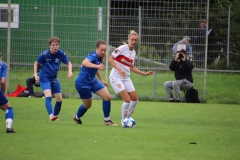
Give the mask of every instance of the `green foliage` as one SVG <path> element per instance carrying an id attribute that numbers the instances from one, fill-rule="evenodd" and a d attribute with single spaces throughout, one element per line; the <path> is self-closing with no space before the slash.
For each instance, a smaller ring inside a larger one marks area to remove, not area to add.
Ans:
<path id="1" fill-rule="evenodd" d="M 157 55 L 156 48 L 155 47 L 148 45 L 150 46 L 141 46 L 141 55 L 139 56 L 150 59 L 152 60 L 153 59 L 160 59 L 160 55 L 158 53 Z"/>
<path id="2" fill-rule="evenodd" d="M 212 3 L 212 6 L 215 7 L 217 6 L 219 10 L 219 11 L 224 12 L 227 16 L 228 12 L 228 6 L 232 7 L 231 8 L 230 17 L 231 15 L 231 22 L 230 27 L 231 25 L 230 32 L 231 30 L 230 37 L 230 50 L 234 52 L 239 56 L 240 56 L 240 29 L 239 31 L 240 25 L 240 17 L 239 19 L 240 12 L 239 7 L 240 9 L 240 1 L 238 0 L 230 0 L 232 1 L 226 0 L 215 0 L 215 3 Z M 240 63 L 240 59 L 238 59 L 238 63 Z"/>
<path id="3" fill-rule="evenodd" d="M 120 126 L 115 127 L 103 125 L 103 115 L 101 109 L 102 100 L 94 100 L 92 106 L 82 119 L 84 125 L 77 125 L 72 119 L 78 108 L 81 103 L 79 99 L 63 99 L 62 109 L 59 116 L 60 121 L 50 122 L 44 104 L 44 99 L 40 98 L 33 99 L 23 98 L 9 98 L 10 103 L 14 106 L 15 118 L 13 126 L 17 133 L 9 135 L 5 133 L 5 128 L 4 113 L 0 114 L 1 121 L 0 134 L 1 149 L 0 154 L 3 159 L 20 160 L 33 160 L 31 159 L 44 160 L 48 159 L 55 160 L 69 160 L 78 159 L 89 160 L 110 159 L 119 160 L 155 160 L 164 159 L 171 160 L 184 159 L 188 160 L 192 159 L 197 160 L 209 159 L 214 160 L 224 159 L 235 160 L 239 159 L 240 124 L 239 117 L 239 107 L 235 105 L 197 104 L 148 102 L 139 102 L 133 116 L 137 124 L 137 128 L 127 129 L 122 128 L 119 123 L 121 118 L 120 107 L 123 101 L 112 101 L 111 119 Z M 194 141 L 197 144 L 189 144 Z"/>

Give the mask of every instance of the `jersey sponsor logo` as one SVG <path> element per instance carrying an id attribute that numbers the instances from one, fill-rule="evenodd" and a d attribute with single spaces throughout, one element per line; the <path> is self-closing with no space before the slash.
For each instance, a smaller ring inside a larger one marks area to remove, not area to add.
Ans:
<path id="1" fill-rule="evenodd" d="M 116 49 L 115 51 L 115 55 L 116 54 L 121 51 L 118 49 Z"/>
<path id="2" fill-rule="evenodd" d="M 121 55 L 117 57 L 116 56 L 115 60 L 120 63 L 126 66 L 130 67 L 132 65 L 133 61 L 133 59 L 127 57 L 122 55 Z"/>
<path id="3" fill-rule="evenodd" d="M 121 84 L 118 84 L 117 86 L 120 90 L 122 88 Z"/>
<path id="4" fill-rule="evenodd" d="M 56 63 L 59 63 L 59 59 L 57 57 L 55 60 Z"/>

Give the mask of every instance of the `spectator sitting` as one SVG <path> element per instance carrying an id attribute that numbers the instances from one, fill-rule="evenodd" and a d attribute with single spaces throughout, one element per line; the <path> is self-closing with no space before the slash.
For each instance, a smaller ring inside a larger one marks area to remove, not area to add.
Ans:
<path id="1" fill-rule="evenodd" d="M 192 70 L 194 67 L 191 61 L 189 60 L 187 60 L 187 55 L 185 50 L 180 50 L 182 51 L 178 51 L 175 58 L 171 63 L 169 67 L 170 69 L 171 70 L 175 72 L 175 77 L 176 81 L 167 81 L 164 83 L 164 87 L 169 96 L 169 100 L 170 102 L 174 102 L 173 93 L 172 95 L 172 91 L 173 89 L 176 97 L 176 102 L 180 102 L 180 90 L 187 90 L 191 88 L 192 88 L 193 85 Z"/>
<path id="2" fill-rule="evenodd" d="M 29 93 L 28 99 L 29 98 L 35 98 L 34 90 L 33 89 L 33 85 L 37 86 L 35 87 L 40 87 L 40 85 L 39 81 L 36 81 L 34 76 L 26 79 L 26 83 Z M 37 73 L 38 71 L 37 75 L 39 76 L 40 70 L 41 70 L 41 66 L 39 65 L 38 64 Z M 44 94 L 42 92 L 42 98 L 45 98 Z"/>
<path id="3" fill-rule="evenodd" d="M 177 51 L 182 50 L 180 49 L 184 49 L 187 53 L 188 57 L 186 58 L 189 59 L 191 62 L 192 60 L 192 56 L 193 58 L 192 53 L 192 47 L 189 42 L 191 40 L 190 37 L 186 36 L 184 36 L 182 40 L 174 44 L 173 49 L 172 47 L 173 55 L 172 54 L 173 58 L 175 58 Z"/>

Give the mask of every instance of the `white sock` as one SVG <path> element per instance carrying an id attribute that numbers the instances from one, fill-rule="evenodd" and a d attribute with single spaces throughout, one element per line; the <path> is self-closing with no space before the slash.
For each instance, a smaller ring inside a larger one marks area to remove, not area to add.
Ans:
<path id="1" fill-rule="evenodd" d="M 51 119 L 53 116 L 53 114 L 48 115 L 50 116 Z"/>
<path id="2" fill-rule="evenodd" d="M 125 117 L 126 119 L 127 113 L 127 109 L 128 111 L 129 105 L 131 103 L 123 102 L 122 107 L 122 119 L 123 121 Z"/>
<path id="3" fill-rule="evenodd" d="M 9 118 L 7 119 L 6 120 L 6 127 L 8 128 L 12 128 L 12 124 L 13 120 Z"/>
<path id="4" fill-rule="evenodd" d="M 138 101 L 130 101 L 129 107 L 128 110 L 127 117 L 131 117 L 132 114 L 135 108 Z"/>
<path id="5" fill-rule="evenodd" d="M 105 122 L 106 121 L 110 120 L 110 117 L 104 117 Z"/>

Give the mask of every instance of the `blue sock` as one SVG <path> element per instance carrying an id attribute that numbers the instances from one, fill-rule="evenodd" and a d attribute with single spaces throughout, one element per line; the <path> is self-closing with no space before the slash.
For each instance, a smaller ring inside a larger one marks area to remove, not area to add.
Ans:
<path id="1" fill-rule="evenodd" d="M 46 97 L 45 100 L 45 104 L 47 111 L 49 115 L 53 113 L 52 111 L 52 107 L 51 100 L 52 102 L 52 97 Z"/>
<path id="2" fill-rule="evenodd" d="M 110 115 L 111 106 L 111 102 L 109 101 L 105 101 L 104 99 L 102 103 L 103 109 L 104 117 L 109 117 Z"/>
<path id="3" fill-rule="evenodd" d="M 5 115 L 5 119 L 9 119 L 8 118 L 13 120 L 14 116 L 14 113 L 12 107 L 9 108 L 4 111 L 6 111 Z"/>
<path id="4" fill-rule="evenodd" d="M 78 109 L 77 114 L 76 114 L 78 118 L 82 117 L 86 112 L 87 110 L 83 105 L 83 103 Z"/>
<path id="5" fill-rule="evenodd" d="M 58 115 L 61 109 L 61 106 L 62 102 L 56 102 L 54 109 L 54 115 L 53 113 L 54 116 Z"/>

